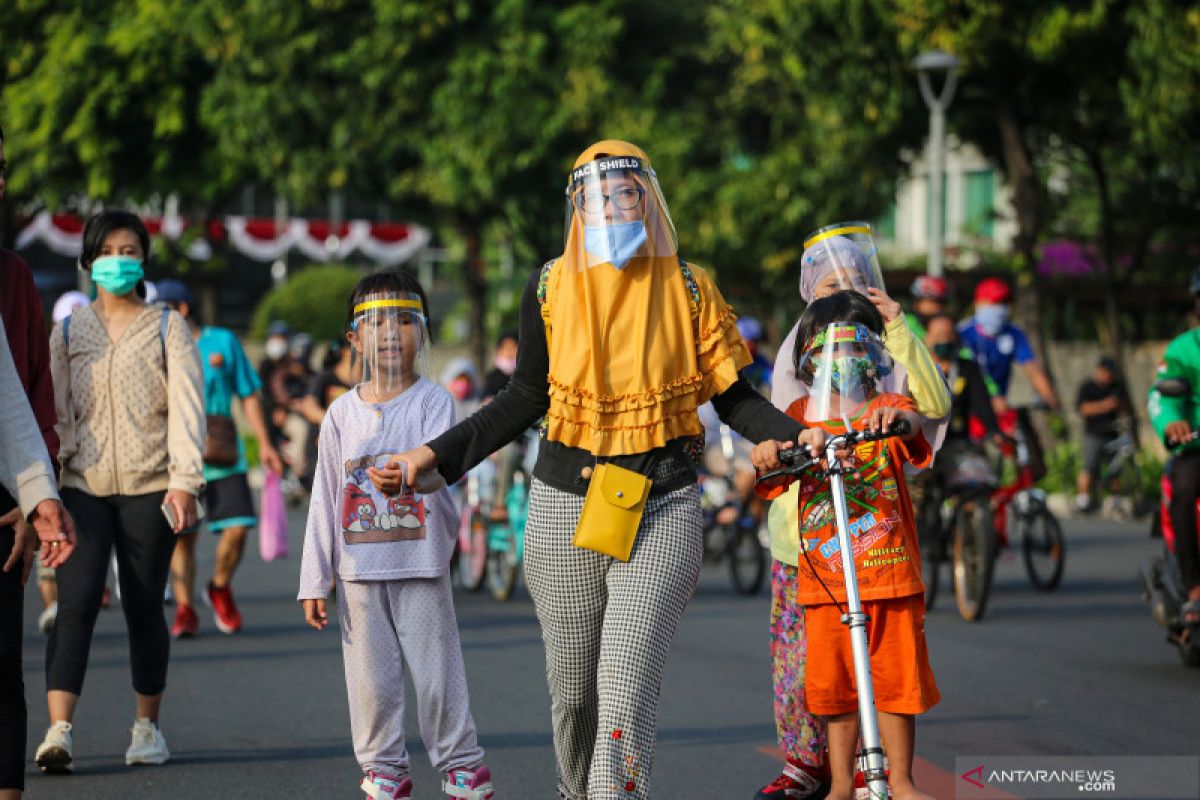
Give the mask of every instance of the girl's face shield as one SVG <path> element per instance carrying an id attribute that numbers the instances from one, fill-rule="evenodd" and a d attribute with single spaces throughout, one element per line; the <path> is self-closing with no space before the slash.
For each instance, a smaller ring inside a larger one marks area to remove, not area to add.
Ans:
<path id="1" fill-rule="evenodd" d="M 363 380 L 382 392 L 397 392 L 416 375 L 428 369 L 429 349 L 428 323 L 420 297 L 411 293 L 381 293 L 366 297 L 355 306 L 349 336 L 362 367 Z"/>
<path id="2" fill-rule="evenodd" d="M 811 422 L 840 420 L 848 424 L 862 411 L 862 406 L 876 394 L 879 380 L 892 372 L 892 360 L 879 338 L 864 326 L 847 323 L 833 323 L 818 333 L 809 344 L 799 363 L 798 375 L 810 387 L 805 419 Z"/>
<path id="3" fill-rule="evenodd" d="M 801 258 L 800 293 L 803 300 L 808 303 L 844 290 L 853 290 L 867 296 L 869 288 L 884 289 L 877 251 L 870 226 L 862 222 L 833 224 L 820 229 L 809 236 L 804 243 L 805 250 Z"/>

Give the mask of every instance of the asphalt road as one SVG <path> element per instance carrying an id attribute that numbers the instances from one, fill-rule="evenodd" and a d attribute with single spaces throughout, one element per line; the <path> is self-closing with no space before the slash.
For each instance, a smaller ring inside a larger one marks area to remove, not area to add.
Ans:
<path id="1" fill-rule="evenodd" d="M 1017 552 L 1003 553 L 987 618 L 976 625 L 960 621 L 945 594 L 927 622 L 930 647 L 943 702 L 918 723 L 918 780 L 938 798 L 954 797 L 953 774 L 957 755 L 1196 755 L 1200 748 L 1200 670 L 1183 668 L 1142 604 L 1134 578 L 1137 564 L 1157 548 L 1140 525 L 1071 520 L 1066 525 L 1069 547 L 1066 575 L 1059 591 L 1043 595 L 1030 588 Z M 162 767 L 127 768 L 123 760 L 133 714 L 125 631 L 118 606 L 101 613 L 75 729 L 76 776 L 38 775 L 31 758 L 47 722 L 43 696 L 44 638 L 34 625 L 39 605 L 31 585 L 27 598 L 25 663 L 30 712 L 28 798 L 356 798 L 359 772 L 351 748 L 337 630 L 313 631 L 304 626 L 294 598 L 303 518 L 296 513 L 289 560 L 264 565 L 253 549 L 234 585 L 247 623 L 243 634 L 221 636 L 205 613 L 199 639 L 174 644 L 162 725 L 173 759 Z M 750 600 L 732 595 L 723 565 L 708 568 L 676 638 L 664 688 L 653 796 L 664 800 L 750 798 L 779 768 L 771 712 L 766 592 Z M 523 587 L 509 603 L 459 591 L 457 603 L 475 714 L 500 798 L 553 798 L 554 767 L 540 633 Z M 418 799 L 440 798 L 411 713 L 409 727 Z M 201 545 L 201 576 L 211 571 L 212 539 Z"/>

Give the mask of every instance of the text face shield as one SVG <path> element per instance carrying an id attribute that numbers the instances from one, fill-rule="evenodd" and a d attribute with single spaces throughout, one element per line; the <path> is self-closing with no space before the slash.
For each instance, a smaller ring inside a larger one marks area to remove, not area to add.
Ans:
<path id="1" fill-rule="evenodd" d="M 800 290 L 802 299 L 807 303 L 844 290 L 854 290 L 866 296 L 868 288 L 884 289 L 875 243 L 870 226 L 860 221 L 827 226 L 810 235 L 804 243 L 805 249 L 801 259 Z"/>
<path id="2" fill-rule="evenodd" d="M 362 365 L 363 381 L 378 393 L 396 393 L 405 386 L 405 380 L 428 370 L 429 362 L 429 339 L 424 308 L 419 296 L 411 293 L 377 293 L 369 296 L 355 306 L 352 327 L 355 347 Z"/>
<path id="3" fill-rule="evenodd" d="M 846 323 L 833 323 L 818 333 L 809 344 L 799 363 L 798 374 L 809 387 L 809 399 L 805 414 L 807 422 L 842 421 L 848 426 L 865 410 L 866 403 L 877 394 L 879 381 L 892 371 L 892 360 L 878 337 L 864 326 Z"/>
<path id="4" fill-rule="evenodd" d="M 613 156 L 596 159 L 573 170 L 566 194 L 566 221 L 565 228 L 566 250 L 580 268 L 611 264 L 618 269 L 624 269 L 632 259 L 642 257 L 674 257 L 677 251 L 677 240 L 674 227 L 654 172 L 642 159 L 630 156 Z"/>

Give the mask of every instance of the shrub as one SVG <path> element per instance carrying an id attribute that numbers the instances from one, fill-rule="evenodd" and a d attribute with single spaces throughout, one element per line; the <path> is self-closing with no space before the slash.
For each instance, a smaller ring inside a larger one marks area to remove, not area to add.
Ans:
<path id="1" fill-rule="evenodd" d="M 314 265 L 299 271 L 285 283 L 268 292 L 255 310 L 250 333 L 257 338 L 263 338 L 269 323 L 278 320 L 286 322 L 295 330 L 307 332 L 319 341 L 340 338 L 346 322 L 346 305 L 353 287 L 365 273 L 362 268 L 346 265 Z"/>

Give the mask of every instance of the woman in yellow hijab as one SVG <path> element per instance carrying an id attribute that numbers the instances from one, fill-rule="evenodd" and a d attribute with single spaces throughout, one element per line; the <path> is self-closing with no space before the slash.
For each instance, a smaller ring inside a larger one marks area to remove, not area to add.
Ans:
<path id="1" fill-rule="evenodd" d="M 710 399 L 723 420 L 749 440 L 795 440 L 802 428 L 760 396 L 738 372 L 752 360 L 736 329 L 736 316 L 704 271 L 679 259 L 674 228 L 648 155 L 627 141 L 601 141 L 580 154 L 568 178 L 565 247 L 560 257 L 531 273 L 522 302 L 519 359 L 510 385 L 489 405 L 420 448 L 399 455 L 371 477 L 384 492 L 398 490 L 403 474 L 415 485 L 434 468 L 449 483 L 542 418 L 544 435 L 533 476 L 525 544 L 526 577 L 544 635 L 561 798 L 568 800 L 648 798 L 662 671 L 674 632 L 699 576 L 703 547 L 695 465 L 689 447 L 702 430 L 696 409 Z"/>

